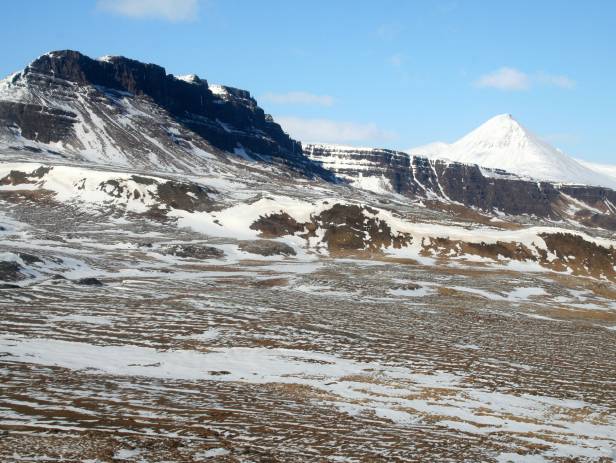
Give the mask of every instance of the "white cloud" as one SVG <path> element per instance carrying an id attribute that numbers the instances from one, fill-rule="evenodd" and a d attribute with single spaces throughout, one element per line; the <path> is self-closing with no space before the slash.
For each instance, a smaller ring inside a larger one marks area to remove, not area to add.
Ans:
<path id="1" fill-rule="evenodd" d="M 292 91 L 294 92 L 280 93 L 273 93 L 269 92 L 260 97 L 260 100 L 275 104 L 290 104 L 301 105 L 324 106 L 332 106 L 334 102 L 334 97 L 327 95 L 318 95 L 302 91 Z"/>
<path id="2" fill-rule="evenodd" d="M 396 133 L 384 130 L 372 123 L 364 124 L 351 122 L 335 121 L 327 119 L 313 119 L 294 117 L 290 116 L 288 117 L 277 117 L 276 120 L 291 136 L 304 142 L 342 143 L 373 142 L 388 141 L 396 138 Z"/>
<path id="3" fill-rule="evenodd" d="M 570 89 L 575 87 L 575 81 L 564 75 L 554 75 L 543 72 L 539 72 L 532 74 L 528 74 L 515 68 L 503 67 L 502 68 L 482 76 L 475 82 L 475 86 L 484 88 L 486 87 L 509 91 L 520 91 L 527 90 L 534 86 L 539 85 L 557 87 L 565 89 Z"/>
<path id="4" fill-rule="evenodd" d="M 97 6 L 99 9 L 111 12 L 120 15 L 140 19 L 161 19 L 173 22 L 188 21 L 196 19 L 198 12 L 198 0 L 97 0 Z"/>
<path id="5" fill-rule="evenodd" d="M 540 83 L 544 84 L 558 87 L 566 89 L 570 89 L 575 87 L 576 83 L 571 79 L 566 76 L 562 75 L 552 75 L 542 72 L 541 72 L 536 75 L 536 80 Z"/>
<path id="6" fill-rule="evenodd" d="M 504 90 L 510 90 L 514 91 L 525 90 L 530 87 L 530 79 L 528 75 L 513 68 L 504 67 L 482 76 L 475 82 L 478 87 L 489 87 Z"/>

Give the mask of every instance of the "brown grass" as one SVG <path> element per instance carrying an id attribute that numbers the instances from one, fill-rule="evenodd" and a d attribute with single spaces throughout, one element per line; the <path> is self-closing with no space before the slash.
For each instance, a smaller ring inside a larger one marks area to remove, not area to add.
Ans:
<path id="1" fill-rule="evenodd" d="M 263 288 L 270 288 L 274 287 L 287 286 L 289 283 L 288 279 L 284 278 L 268 278 L 270 279 L 258 280 L 252 283 L 254 287 Z"/>

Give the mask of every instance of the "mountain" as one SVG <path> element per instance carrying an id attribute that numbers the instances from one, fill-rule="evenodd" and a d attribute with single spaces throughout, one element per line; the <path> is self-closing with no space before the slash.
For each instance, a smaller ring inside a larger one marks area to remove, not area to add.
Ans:
<path id="1" fill-rule="evenodd" d="M 616 192 L 604 187 L 540 182 L 496 169 L 423 157 L 387 149 L 301 144 L 287 136 L 246 91 L 211 84 L 195 76 L 172 76 L 159 66 L 114 56 L 93 60 L 73 51 L 46 54 L 0 85 L 0 367 L 3 385 L 0 400 L 0 461 L 250 462 L 395 461 L 610 461 L 616 444 L 616 396 L 614 362 L 616 355 Z"/>
<path id="2" fill-rule="evenodd" d="M 273 119 L 262 110 L 247 91 L 219 85 L 208 85 L 207 81 L 196 76 L 174 77 L 158 65 L 142 63 L 128 58 L 107 56 L 94 60 L 76 51 L 65 50 L 51 52 L 41 56 L 21 71 L 0 82 L 0 139 L 5 148 L 40 153 L 43 158 L 59 158 L 109 165 L 169 171 L 193 172 L 205 169 L 215 160 L 233 153 L 242 158 L 287 166 L 307 175 L 328 176 L 327 172 L 310 162 L 303 154 L 301 144 L 289 137 Z"/>
<path id="3" fill-rule="evenodd" d="M 605 176 L 608 176 L 616 181 L 616 165 L 595 163 L 582 160 L 578 159 L 577 162 L 590 169 Z"/>
<path id="4" fill-rule="evenodd" d="M 508 114 L 502 114 L 492 118 L 457 141 L 449 145 L 439 142 L 409 150 L 410 153 L 424 155 L 432 158 L 447 159 L 458 162 L 477 164 L 483 167 L 502 169 L 511 173 L 538 180 L 609 187 L 616 188 L 616 180 L 608 176 L 587 167 L 539 138 Z"/>
<path id="5" fill-rule="evenodd" d="M 529 214 L 544 218 L 588 221 L 591 216 L 593 224 L 599 223 L 611 230 L 616 230 L 616 191 L 605 187 L 574 185 L 532 180 L 498 169 L 483 168 L 475 164 L 433 159 L 392 150 L 377 148 L 359 148 L 348 146 L 317 144 L 304 147 L 306 155 L 355 187 L 381 194 L 399 194 L 414 200 L 426 200 L 460 204 L 492 214 Z"/>

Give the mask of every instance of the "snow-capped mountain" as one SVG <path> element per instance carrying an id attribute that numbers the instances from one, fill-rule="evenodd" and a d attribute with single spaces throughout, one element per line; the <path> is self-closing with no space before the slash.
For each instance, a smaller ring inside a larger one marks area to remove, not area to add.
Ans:
<path id="1" fill-rule="evenodd" d="M 317 177 L 334 183 L 341 178 L 356 188 L 386 195 L 401 194 L 411 201 L 433 200 L 476 208 L 491 214 L 495 212 L 515 215 L 526 214 L 547 218 L 566 218 L 583 206 L 567 207 L 573 201 L 581 201 L 594 209 L 594 213 L 613 214 L 616 210 L 616 191 L 605 188 L 562 185 L 522 178 L 507 171 L 519 173 L 507 151 L 521 152 L 519 164 L 546 171 L 538 160 L 553 166 L 552 172 L 566 172 L 579 183 L 602 177 L 545 144 L 508 116 L 498 116 L 453 146 L 439 143 L 423 148 L 439 158 L 452 158 L 452 147 L 459 147 L 460 153 L 501 153 L 504 161 L 493 164 L 500 169 L 478 168 L 475 159 L 462 158 L 460 162 L 443 161 L 386 149 L 349 147 L 333 145 L 302 145 L 288 136 L 276 122 L 259 107 L 248 91 L 212 84 L 194 75 L 174 76 L 158 65 L 144 63 L 126 58 L 109 56 L 93 59 L 74 51 L 57 51 L 42 55 L 21 71 L 0 82 L 0 150 L 3 160 L 72 164 L 76 163 L 152 173 L 205 174 L 239 176 L 249 170 L 254 180 L 277 183 L 271 174 L 304 178 Z M 616 229 L 611 220 L 602 225 Z M 581 169 L 586 169 L 584 178 L 578 175 Z M 568 180 L 558 175 L 558 181 Z"/>
<path id="2" fill-rule="evenodd" d="M 530 214 L 541 217 L 567 218 L 581 207 L 592 207 L 595 213 L 599 211 L 609 214 L 616 212 L 616 192 L 610 188 L 538 181 L 512 174 L 503 170 L 481 167 L 473 163 L 456 162 L 437 158 L 432 159 L 397 151 L 379 148 L 359 148 L 348 146 L 319 144 L 305 146 L 304 151 L 309 158 L 330 170 L 338 177 L 346 180 L 355 187 L 381 194 L 399 194 L 414 199 L 424 199 L 458 203 L 492 213 L 496 211 L 508 214 Z"/>
<path id="3" fill-rule="evenodd" d="M 98 59 L 92 59 L 76 51 L 65 50 L 47 53 L 36 59 L 22 71 L 0 81 L 0 147 L 30 153 L 36 152 L 40 157 L 170 172 L 197 172 L 206 170 L 218 161 L 233 162 L 233 153 L 243 158 L 289 167 L 304 174 L 321 176 L 329 174 L 303 156 L 300 143 L 290 138 L 273 119 L 260 108 L 248 91 L 220 85 L 208 85 L 207 81 L 194 75 L 175 77 L 162 67 L 122 57 L 105 56 Z"/>
<path id="4" fill-rule="evenodd" d="M 446 159 L 458 162 L 476 164 L 483 167 L 502 169 L 514 174 L 539 180 L 609 187 L 616 188 L 616 179 L 588 167 L 547 143 L 527 129 L 509 114 L 502 114 L 492 118 L 451 145 L 439 142 L 408 150 L 413 154 L 423 155 L 431 158 Z"/>

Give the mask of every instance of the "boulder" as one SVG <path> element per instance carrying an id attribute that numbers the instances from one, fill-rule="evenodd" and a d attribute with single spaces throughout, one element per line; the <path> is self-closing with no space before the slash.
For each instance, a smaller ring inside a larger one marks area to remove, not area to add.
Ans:
<path id="1" fill-rule="evenodd" d="M 75 283 L 80 285 L 95 286 L 103 286 L 102 282 L 96 278 L 92 277 L 86 277 L 88 278 L 83 278 L 76 281 L 75 282 Z"/>
<path id="2" fill-rule="evenodd" d="M 218 248 L 210 246 L 193 244 L 179 244 L 175 245 L 170 245 L 163 248 L 161 252 L 166 255 L 171 255 L 182 258 L 205 259 L 221 258 L 224 257 L 224 252 Z"/>
<path id="3" fill-rule="evenodd" d="M 241 241 L 238 245 L 239 249 L 246 252 L 263 256 L 271 256 L 276 255 L 293 256 L 297 254 L 292 247 L 285 243 L 269 240 L 256 240 L 254 241 Z"/>

